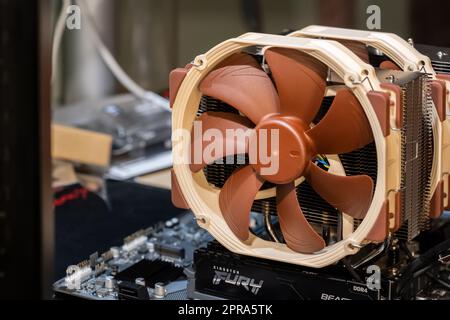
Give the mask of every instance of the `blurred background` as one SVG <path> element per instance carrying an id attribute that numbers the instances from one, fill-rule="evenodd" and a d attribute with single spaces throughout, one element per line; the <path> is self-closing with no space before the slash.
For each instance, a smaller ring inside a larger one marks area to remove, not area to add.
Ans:
<path id="1" fill-rule="evenodd" d="M 413 38 L 416 43 L 450 46 L 450 26 L 448 16 L 450 9 L 450 2 L 443 0 L 428 1 L 418 0 L 286 0 L 279 1 L 265 0 L 235 0 L 221 1 L 199 0 L 89 0 L 87 2 L 102 39 L 129 75 L 143 87 L 156 92 L 162 92 L 167 89 L 169 71 L 178 66 L 183 66 L 196 56 L 222 41 L 249 31 L 272 33 L 279 33 L 287 29 L 297 30 L 311 24 L 366 29 L 366 21 L 369 16 L 366 12 L 369 5 L 378 5 L 381 10 L 381 31 L 393 32 L 405 38 Z M 56 84 L 53 91 L 54 104 L 72 103 L 89 98 L 101 97 L 123 91 L 97 54 L 86 27 L 82 24 L 81 29 L 68 31 L 63 37 Z M 54 14 L 57 15 L 62 4 L 62 0 L 54 0 Z"/>

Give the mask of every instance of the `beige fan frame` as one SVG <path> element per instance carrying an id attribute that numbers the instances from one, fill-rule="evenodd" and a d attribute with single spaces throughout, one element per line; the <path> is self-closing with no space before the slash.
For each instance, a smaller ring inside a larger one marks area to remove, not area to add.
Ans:
<path id="1" fill-rule="evenodd" d="M 380 86 L 372 66 L 365 63 L 349 50 L 338 42 L 252 33 L 248 33 L 221 43 L 205 53 L 196 57 L 191 68 L 179 88 L 173 106 L 172 119 L 174 172 L 184 199 L 192 210 L 200 227 L 208 230 L 210 234 L 229 250 L 240 254 L 318 268 L 333 264 L 348 255 L 354 254 L 367 242 L 367 238 L 375 224 L 385 201 L 392 190 L 398 190 L 400 183 L 400 134 L 392 129 L 390 136 L 384 137 L 377 117 L 367 96 L 368 91 L 385 91 Z M 202 171 L 192 174 L 186 161 L 190 146 L 189 139 L 182 133 L 191 130 L 202 95 L 198 87 L 203 78 L 220 62 L 232 54 L 254 45 L 269 47 L 279 47 L 299 50 L 314 57 L 328 66 L 344 80 L 345 84 L 355 95 L 362 105 L 372 129 L 376 146 L 378 163 L 377 181 L 372 202 L 365 218 L 358 228 L 344 239 L 313 254 L 302 254 L 291 250 L 284 244 L 266 241 L 251 234 L 248 240 L 242 243 L 229 228 L 222 216 L 218 201 L 219 191 L 209 186 Z"/>
<path id="2" fill-rule="evenodd" d="M 395 34 L 390 33 L 378 32 L 313 25 L 312 25 L 300 30 L 292 32 L 288 36 L 326 39 L 337 40 L 348 40 L 357 41 L 373 47 L 384 53 L 405 71 L 418 71 L 430 74 L 432 79 L 436 80 L 436 74 L 431 63 L 430 58 L 418 52 L 415 48 L 402 38 Z M 434 147 L 434 158 L 431 178 L 432 184 L 431 194 L 434 193 L 440 181 L 443 181 L 443 190 L 444 194 L 448 195 L 450 189 L 448 176 L 450 175 L 450 117 L 441 122 L 435 108 L 433 108 L 433 123 L 434 145 L 439 147 Z M 442 80 L 446 82 L 446 109 L 448 115 L 450 111 L 450 81 Z M 449 207 L 449 196 L 443 198 L 443 207 Z M 396 101 L 391 101 L 394 106 Z"/>

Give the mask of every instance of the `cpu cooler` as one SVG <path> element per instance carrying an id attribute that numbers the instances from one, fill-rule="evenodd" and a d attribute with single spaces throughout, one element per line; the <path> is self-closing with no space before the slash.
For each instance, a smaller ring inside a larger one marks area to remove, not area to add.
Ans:
<path id="1" fill-rule="evenodd" d="M 293 32 L 289 36 L 329 39 L 338 41 L 350 49 L 364 61 L 382 69 L 392 70 L 417 71 L 426 74 L 428 87 L 422 89 L 428 91 L 426 94 L 433 103 L 433 112 L 432 116 L 434 148 L 431 188 L 430 208 L 428 213 L 431 218 L 438 218 L 445 208 L 449 209 L 449 198 L 445 195 L 449 194 L 450 176 L 450 119 L 447 119 L 447 114 L 450 110 L 450 76 L 446 74 L 437 74 L 433 68 L 430 58 L 420 53 L 414 48 L 412 43 L 407 42 L 395 34 L 379 32 L 346 29 L 321 26 L 309 26 L 301 30 Z M 392 109 L 401 108 L 406 110 L 411 109 L 406 98 L 408 94 L 401 86 L 391 80 L 392 84 L 385 84 L 385 88 L 392 92 L 397 91 L 402 99 L 396 102 L 391 96 Z"/>
<path id="2" fill-rule="evenodd" d="M 172 199 L 175 205 L 191 209 L 201 227 L 206 228 L 223 246 L 236 253 L 317 268 L 333 264 L 348 255 L 356 254 L 366 244 L 384 242 L 402 225 L 402 206 L 408 204 L 408 215 L 414 215 L 419 211 L 428 212 L 433 154 L 433 147 L 430 108 L 424 88 L 427 83 L 419 72 L 399 72 L 394 75 L 404 91 L 399 91 L 387 84 L 393 82 L 383 70 L 376 70 L 345 46 L 334 41 L 249 33 L 222 43 L 200 56 L 184 68 L 175 69 L 170 76 L 170 95 L 172 111 L 173 146 Z M 250 211 L 267 214 L 269 227 L 274 214 L 281 233 L 272 230 L 269 238 L 260 236 L 252 229 Z M 391 106 L 392 101 L 399 104 L 402 99 L 414 99 L 414 109 L 403 113 Z M 260 155 L 261 149 L 279 164 L 274 172 Z M 210 149 L 212 145 L 216 146 L 210 157 L 194 160 L 196 152 Z M 278 144 L 269 136 L 264 145 L 260 132 L 278 132 Z M 413 232 L 419 232 L 428 219 L 419 214 Z M 421 160 L 411 165 L 402 154 L 405 150 Z M 206 133 L 210 129 L 223 139 L 218 142 Z M 422 139 L 415 144 L 418 149 L 406 148 L 413 139 Z M 228 131 L 244 133 L 243 140 Z M 401 125 L 414 131 L 401 132 Z M 404 176 L 411 171 L 415 174 L 410 177 Z"/>

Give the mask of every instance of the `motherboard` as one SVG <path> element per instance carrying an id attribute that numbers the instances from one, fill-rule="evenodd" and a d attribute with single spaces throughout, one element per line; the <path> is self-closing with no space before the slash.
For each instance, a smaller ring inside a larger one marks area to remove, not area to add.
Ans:
<path id="1" fill-rule="evenodd" d="M 415 299 L 420 300 L 450 300 L 450 291 L 447 284 L 450 279 L 450 252 L 446 240 L 434 249 L 411 260 L 392 250 L 396 245 L 390 245 L 390 251 L 380 252 L 379 262 L 374 259 L 373 263 L 391 267 L 382 269 L 381 286 L 377 289 L 370 288 L 370 277 L 366 277 L 367 266 L 353 268 L 351 260 L 321 269 L 312 269 L 243 256 L 229 252 L 210 236 L 207 231 L 199 227 L 192 214 L 187 212 L 176 217 L 139 231 L 125 238 L 121 246 L 115 246 L 103 253 L 95 252 L 87 259 L 75 265 L 68 266 L 65 277 L 53 284 L 55 298 L 60 299 L 74 298 L 96 300 L 175 300 L 198 299 L 247 299 L 353 300 Z M 251 231 L 262 237 L 267 236 L 264 217 L 256 213 L 251 213 Z M 385 260 L 391 260 L 394 255 L 394 264 Z M 413 261 L 406 264 L 401 261 Z"/>
<path id="2" fill-rule="evenodd" d="M 54 290 L 56 298 L 75 297 L 86 299 L 116 300 L 121 299 L 136 299 L 140 300 L 155 299 L 187 299 L 187 280 L 184 269 L 192 264 L 195 250 L 204 246 L 213 239 L 207 232 L 199 227 L 191 214 L 184 214 L 137 232 L 125 238 L 122 246 L 114 247 L 103 253 L 95 252 L 86 260 L 67 268 L 66 277 L 54 283 Z"/>

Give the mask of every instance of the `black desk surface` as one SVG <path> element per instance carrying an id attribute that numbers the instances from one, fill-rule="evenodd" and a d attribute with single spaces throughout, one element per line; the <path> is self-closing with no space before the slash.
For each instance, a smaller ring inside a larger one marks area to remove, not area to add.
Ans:
<path id="1" fill-rule="evenodd" d="M 55 279 L 59 279 L 65 276 L 66 267 L 71 264 L 75 264 L 88 258 L 90 254 L 97 251 L 101 253 L 113 246 L 122 244 L 123 238 L 141 229 L 151 226 L 160 221 L 164 221 L 183 212 L 172 205 L 170 198 L 170 191 L 151 187 L 135 183 L 108 180 L 106 186 L 108 202 L 92 193 L 86 193 L 80 185 L 74 185 L 60 191 L 55 194 L 55 219 Z"/>

